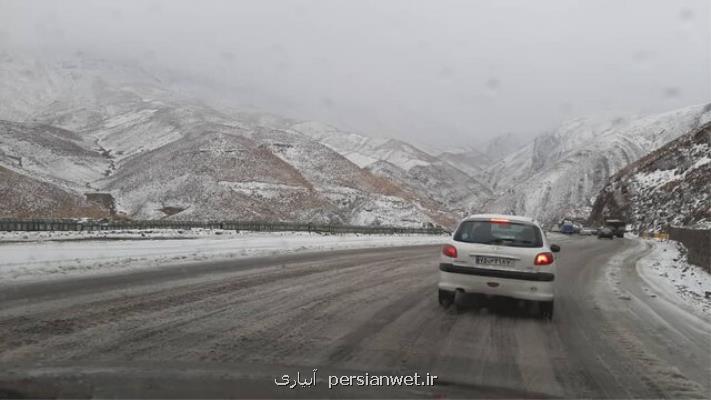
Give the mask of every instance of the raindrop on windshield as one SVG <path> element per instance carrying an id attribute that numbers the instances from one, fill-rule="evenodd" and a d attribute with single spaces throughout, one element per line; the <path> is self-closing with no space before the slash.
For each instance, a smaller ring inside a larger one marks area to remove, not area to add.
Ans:
<path id="1" fill-rule="evenodd" d="M 492 94 L 496 94 L 499 90 L 501 85 L 500 81 L 496 78 L 490 78 L 486 83 L 486 89 L 487 87 L 489 93 Z"/>
<path id="2" fill-rule="evenodd" d="M 674 99 L 679 97 L 680 95 L 680 89 L 676 87 L 669 87 L 664 89 L 664 97 L 670 99 Z"/>

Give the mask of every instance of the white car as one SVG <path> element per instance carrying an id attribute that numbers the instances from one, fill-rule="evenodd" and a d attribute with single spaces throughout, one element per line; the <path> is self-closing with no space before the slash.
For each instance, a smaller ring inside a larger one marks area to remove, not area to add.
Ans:
<path id="1" fill-rule="evenodd" d="M 470 216 L 461 222 L 448 243 L 443 246 L 440 263 L 439 302 L 442 306 L 447 307 L 454 303 L 455 295 L 458 292 L 507 297 L 517 299 L 539 302 L 539 310 L 542 317 L 553 319 L 554 285 L 556 270 L 554 252 L 560 251 L 560 246 L 549 243 L 541 227 L 530 218 L 504 215 L 483 214 Z"/>

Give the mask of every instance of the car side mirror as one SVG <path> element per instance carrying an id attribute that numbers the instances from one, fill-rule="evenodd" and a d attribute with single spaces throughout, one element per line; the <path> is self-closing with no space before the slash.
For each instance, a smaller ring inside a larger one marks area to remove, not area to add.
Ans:
<path id="1" fill-rule="evenodd" d="M 550 250 L 555 253 L 560 252 L 561 248 L 559 245 L 555 244 L 551 244 L 550 246 Z"/>

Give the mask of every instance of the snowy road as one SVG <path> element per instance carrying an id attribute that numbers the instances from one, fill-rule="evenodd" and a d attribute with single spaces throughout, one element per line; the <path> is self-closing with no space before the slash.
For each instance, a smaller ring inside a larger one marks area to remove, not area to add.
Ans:
<path id="1" fill-rule="evenodd" d="M 707 321 L 679 309 L 660 294 L 655 296 L 637 275 L 633 262 L 648 250 L 631 239 L 608 241 L 587 237 L 562 239 L 555 318 L 551 323 L 536 319 L 525 310 L 502 302 L 485 309 L 467 308 L 458 315 L 441 309 L 436 302 L 438 247 L 427 246 L 274 256 L 257 259 L 214 262 L 198 267 L 137 271 L 115 276 L 96 276 L 58 282 L 40 282 L 4 290 L 0 295 L 0 389 L 34 397 L 52 394 L 143 397 L 266 396 L 422 396 L 511 397 L 536 396 L 570 397 L 709 398 L 711 330 Z M 274 385 L 274 379 L 285 374 L 309 374 L 318 367 L 320 380 L 331 374 L 362 373 L 396 375 L 433 373 L 440 378 L 435 388 L 346 388 L 331 392 L 323 380 L 316 387 L 288 389 Z M 43 387 L 24 379 L 30 372 Z"/>

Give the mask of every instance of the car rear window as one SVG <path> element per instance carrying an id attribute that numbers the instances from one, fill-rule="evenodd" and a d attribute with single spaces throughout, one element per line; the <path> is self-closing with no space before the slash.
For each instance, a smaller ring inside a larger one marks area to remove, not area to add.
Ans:
<path id="1" fill-rule="evenodd" d="M 455 241 L 471 243 L 492 244 L 505 246 L 526 247 L 543 247 L 540 229 L 534 225 L 516 222 L 502 222 L 480 221 L 465 221 L 461 223 L 454 236 Z"/>

